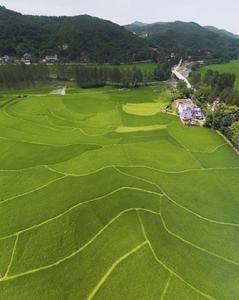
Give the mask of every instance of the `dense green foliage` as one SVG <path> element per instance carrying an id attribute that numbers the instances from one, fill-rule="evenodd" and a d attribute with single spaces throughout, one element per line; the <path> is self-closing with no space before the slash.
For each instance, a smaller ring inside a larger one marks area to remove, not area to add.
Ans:
<path id="1" fill-rule="evenodd" d="M 159 63 L 155 69 L 154 73 L 146 72 L 142 72 L 141 69 L 136 66 L 126 68 L 110 67 L 92 67 L 82 66 L 74 68 L 73 76 L 79 86 L 83 88 L 92 87 L 97 87 L 104 86 L 108 84 L 115 86 L 128 87 L 136 87 L 140 85 L 145 84 L 151 81 L 156 80 L 160 81 L 168 79 L 171 73 L 169 72 L 167 68 L 165 70 L 164 64 L 162 67 Z"/>
<path id="2" fill-rule="evenodd" d="M 158 64 L 154 72 L 154 78 L 155 80 L 164 81 L 169 79 L 171 75 L 171 65 L 167 63 L 161 63 L 163 64 Z"/>
<path id="3" fill-rule="evenodd" d="M 53 75 L 53 74 L 57 75 L 57 78 L 61 80 L 69 80 L 73 78 L 75 73 L 75 70 L 82 67 L 85 68 L 89 68 L 89 67 L 93 68 L 102 69 L 106 71 L 104 72 L 110 72 L 110 69 L 118 69 L 123 72 L 130 69 L 131 72 L 134 68 L 135 68 L 139 69 L 142 73 L 144 78 L 144 81 L 151 81 L 153 80 L 155 68 L 157 67 L 157 64 L 152 62 L 145 62 L 141 63 L 137 63 L 117 64 L 91 64 L 69 63 L 65 63 L 67 64 L 60 63 L 52 65 L 48 65 L 49 73 Z"/>
<path id="4" fill-rule="evenodd" d="M 214 110 L 210 110 L 207 115 L 206 122 L 205 126 L 219 130 L 224 135 L 235 144 L 235 146 L 239 148 L 239 139 L 238 141 L 239 133 L 239 108 L 238 106 L 234 106 L 218 105 Z"/>
<path id="5" fill-rule="evenodd" d="M 126 27 L 140 36 L 145 38 L 152 46 L 158 48 L 159 56 L 161 59 L 166 57 L 171 58 L 172 52 L 178 60 L 182 57 L 185 58 L 191 57 L 193 59 L 224 60 L 228 60 L 239 57 L 239 40 L 235 38 L 213 32 L 195 23 L 191 22 L 189 23 L 177 21 L 172 23 L 162 23 L 162 22 L 146 25 L 137 26 L 139 25 L 137 24 L 130 25 Z"/>
<path id="6" fill-rule="evenodd" d="M 116 86 L 129 87 L 136 87 L 138 84 L 143 82 L 143 75 L 140 69 L 135 68 L 131 69 L 127 69 L 109 68 L 110 69 L 104 68 L 96 68 L 84 67 L 80 67 L 75 69 L 75 77 L 76 81 L 80 87 L 94 87 L 103 86 L 109 83 Z"/>
<path id="7" fill-rule="evenodd" d="M 230 128 L 230 129 L 232 133 L 232 138 L 231 138 L 234 143 L 239 150 L 239 121 L 238 121 L 234 123 L 233 123 Z"/>
<path id="8" fill-rule="evenodd" d="M 1 65 L 0 68 L 0 88 L 7 89 L 20 88 L 25 87 L 29 87 L 33 86 L 38 82 L 44 82 L 49 79 L 49 74 L 47 66 L 43 64 L 33 65 L 27 66 L 23 64 L 14 65 L 10 64 L 8 65 Z"/>
<path id="9" fill-rule="evenodd" d="M 168 95 L 165 86 L 156 86 L 133 89 L 112 88 L 82 89 L 71 84 L 64 95 L 51 95 L 47 91 L 33 89 L 25 100 L 16 99 L 0 108 L 0 294 L 0 300 L 36 300 L 115 299 L 176 300 L 209 299 L 234 300 L 239 298 L 239 262 L 238 193 L 239 160 L 236 154 L 215 131 L 206 128 L 183 126 L 176 116 L 162 113 L 157 106 L 166 108 Z M 2 98 L 15 97 L 15 92 L 9 93 Z M 146 105 L 156 110 L 148 113 Z"/>
<path id="10" fill-rule="evenodd" d="M 41 83 L 53 77 L 58 80 L 69 81 L 75 80 L 80 87 L 98 87 L 108 85 L 127 87 L 134 87 L 151 82 L 155 80 L 160 80 L 169 79 L 170 73 L 167 68 L 165 69 L 164 65 L 149 64 L 139 64 L 117 65 L 107 65 L 109 64 L 101 65 L 59 64 L 52 65 L 40 64 L 34 64 L 30 65 L 20 64 L 13 65 L 13 64 L 0 65 L 0 87 L 6 90 L 16 88 L 25 88 L 33 86 L 37 83 Z"/>
<path id="11" fill-rule="evenodd" d="M 73 66 L 61 65 L 61 64 L 54 66 L 55 71 L 59 79 L 79 78 L 80 76 L 84 82 L 82 86 L 87 86 L 87 81 L 89 87 L 92 86 L 92 87 L 101 85 L 110 84 L 116 85 L 129 86 L 133 87 L 138 85 L 140 83 L 149 83 L 155 81 L 164 81 L 170 78 L 171 74 L 171 68 L 170 64 L 162 63 L 164 64 L 146 63 L 138 63 L 136 64 L 108 65 L 77 65 Z M 80 84 L 79 79 L 77 84 Z"/>
<path id="12" fill-rule="evenodd" d="M 214 32 L 223 36 L 225 36 L 239 39 L 239 35 L 233 33 L 223 29 L 219 29 L 213 26 L 207 26 L 203 27 L 210 31 Z"/>
<path id="13" fill-rule="evenodd" d="M 236 75 L 235 90 L 239 90 L 239 60 L 234 60 L 228 63 L 218 64 L 211 64 L 200 67 L 200 66 L 197 67 L 197 71 L 202 74 L 202 76 L 209 70 L 217 71 L 221 73 L 232 73 Z"/>
<path id="14" fill-rule="evenodd" d="M 234 87 L 236 78 L 235 74 L 231 73 L 222 73 L 215 71 L 209 69 L 202 75 L 196 72 L 192 74 L 190 80 L 192 84 L 196 90 L 194 95 L 197 100 L 203 104 L 208 103 L 212 103 L 217 100 L 219 100 L 224 103 L 232 105 L 239 105 L 239 92 L 234 90 Z"/>
<path id="15" fill-rule="evenodd" d="M 185 81 L 181 80 L 180 80 L 177 82 L 176 89 L 179 94 L 179 98 L 183 99 L 184 98 L 189 98 L 191 95 L 193 91 L 187 87 L 187 85 Z"/>
<path id="16" fill-rule="evenodd" d="M 45 55 L 58 54 L 62 60 L 70 60 L 86 62 L 127 62 L 148 59 L 151 54 L 147 42 L 134 35 L 122 27 L 111 22 L 85 15 L 73 17 L 51 17 L 22 15 L 6 9 L 0 6 L 0 56 L 7 54 L 12 55 L 21 56 L 27 52 L 32 54 L 34 58 L 44 58 Z"/>

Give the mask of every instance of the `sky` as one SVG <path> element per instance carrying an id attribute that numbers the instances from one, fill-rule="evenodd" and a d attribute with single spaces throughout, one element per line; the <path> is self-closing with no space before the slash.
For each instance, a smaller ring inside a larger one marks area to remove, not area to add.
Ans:
<path id="1" fill-rule="evenodd" d="M 235 33 L 239 34 L 239 24 L 238 20 L 239 4 L 239 0 L 150 0 L 75 0 L 6 0 L 4 1 L 0 0 L 0 5 L 3 5 L 10 9 L 26 14 L 43 15 L 67 15 L 71 16 L 74 15 L 87 14 L 110 20 L 121 25 L 129 24 L 137 20 L 143 22 L 150 23 L 162 21 L 173 21 L 177 20 L 188 21 L 193 21 L 203 25 L 211 25 L 231 31 Z"/>

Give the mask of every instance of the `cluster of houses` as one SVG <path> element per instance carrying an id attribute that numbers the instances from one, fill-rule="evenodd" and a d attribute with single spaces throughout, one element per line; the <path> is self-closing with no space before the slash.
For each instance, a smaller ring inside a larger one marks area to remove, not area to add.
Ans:
<path id="1" fill-rule="evenodd" d="M 185 125 L 193 125 L 195 124 L 195 120 L 204 120 L 204 115 L 200 107 L 199 108 L 196 104 L 195 105 L 191 99 L 177 99 L 176 102 L 177 113 L 178 113 L 181 120 Z"/>
<path id="2" fill-rule="evenodd" d="M 28 53 L 25 53 L 20 59 L 12 56 L 6 55 L 0 57 L 0 64 L 18 63 L 23 63 L 27 65 L 30 65 L 32 62 L 32 55 Z M 42 62 L 47 63 L 57 63 L 59 60 L 57 55 L 47 55 L 42 61 Z"/>
<path id="3" fill-rule="evenodd" d="M 10 56 L 6 55 L 5 55 L 1 57 L 0 58 L 0 64 L 7 64 L 12 62 L 13 60 Z"/>

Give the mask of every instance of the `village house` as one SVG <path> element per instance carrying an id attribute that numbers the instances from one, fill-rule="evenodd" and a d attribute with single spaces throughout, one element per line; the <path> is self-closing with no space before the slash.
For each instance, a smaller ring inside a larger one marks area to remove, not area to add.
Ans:
<path id="1" fill-rule="evenodd" d="M 58 61 L 58 55 L 54 54 L 56 55 L 49 55 L 45 56 L 45 60 L 44 58 L 43 62 L 50 63 L 57 63 Z"/>
<path id="2" fill-rule="evenodd" d="M 25 53 L 22 58 L 21 61 L 23 63 L 27 65 L 31 64 L 32 57 L 31 54 L 27 53 Z"/>
<path id="3" fill-rule="evenodd" d="M 184 124 L 186 124 L 190 125 L 194 124 L 194 120 L 203 120 L 204 116 L 201 110 L 201 108 L 194 104 L 192 100 L 190 99 L 177 99 L 176 102 L 177 113 L 178 113 L 180 118 Z"/>
<path id="4" fill-rule="evenodd" d="M 6 64 L 10 62 L 11 60 L 10 56 L 6 55 L 5 55 L 1 57 L 0 58 L 0 63 L 2 64 Z"/>
<path id="5" fill-rule="evenodd" d="M 202 120 L 204 117 L 203 112 L 202 114 L 201 108 L 200 108 L 196 106 L 194 106 L 193 111 L 193 118 L 195 119 Z"/>

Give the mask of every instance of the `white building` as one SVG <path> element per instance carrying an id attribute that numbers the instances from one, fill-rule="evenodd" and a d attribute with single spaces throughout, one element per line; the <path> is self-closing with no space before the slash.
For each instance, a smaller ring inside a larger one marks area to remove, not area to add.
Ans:
<path id="1" fill-rule="evenodd" d="M 58 55 L 54 54 L 56 55 L 50 55 L 46 56 L 44 60 L 43 61 L 47 63 L 57 63 L 58 61 Z"/>
<path id="2" fill-rule="evenodd" d="M 200 107 L 196 106 L 191 99 L 179 99 L 177 100 L 176 101 L 176 105 L 177 111 L 181 119 L 181 120 L 186 121 L 197 119 L 201 120 L 204 119 L 204 116 L 202 112 Z"/>

